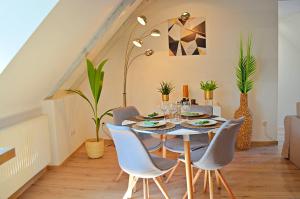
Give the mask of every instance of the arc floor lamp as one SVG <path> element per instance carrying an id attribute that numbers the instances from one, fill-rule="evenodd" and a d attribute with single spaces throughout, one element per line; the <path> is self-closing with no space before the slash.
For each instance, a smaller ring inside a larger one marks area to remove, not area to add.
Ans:
<path id="1" fill-rule="evenodd" d="M 126 94 L 127 86 L 127 76 L 129 69 L 131 65 L 134 61 L 137 58 L 141 56 L 150 56 L 154 54 L 154 53 L 153 49 L 148 49 L 141 53 L 135 54 L 137 55 L 132 55 L 134 48 L 141 48 L 143 44 L 143 40 L 150 36 L 155 37 L 159 37 L 161 34 L 159 30 L 154 28 L 155 27 L 167 21 L 167 20 L 164 21 L 143 32 L 139 37 L 134 37 L 135 32 L 138 26 L 139 25 L 146 26 L 147 24 L 147 20 L 146 16 L 138 16 L 137 19 L 136 23 L 133 29 L 130 34 L 127 44 L 125 55 L 124 71 L 123 84 L 123 106 L 126 107 L 127 105 L 127 97 L 126 99 L 127 93 Z M 185 21 L 187 21 L 190 17 L 190 13 L 184 11 L 178 19 Z"/>

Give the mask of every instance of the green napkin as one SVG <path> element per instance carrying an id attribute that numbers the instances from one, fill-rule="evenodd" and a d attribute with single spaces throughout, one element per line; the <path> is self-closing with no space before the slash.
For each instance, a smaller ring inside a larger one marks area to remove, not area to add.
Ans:
<path id="1" fill-rule="evenodd" d="M 149 113 L 148 117 L 152 118 L 159 115 L 158 114 L 157 112 L 154 112 L 150 114 Z"/>
<path id="2" fill-rule="evenodd" d="M 144 121 L 144 124 L 147 126 L 154 126 L 158 124 L 160 122 L 150 121 Z"/>
<path id="3" fill-rule="evenodd" d="M 196 112 L 195 112 L 184 112 L 184 115 L 187 116 L 196 116 L 200 114 Z"/>
<path id="4" fill-rule="evenodd" d="M 210 122 L 208 120 L 204 120 L 202 121 L 197 121 L 193 124 L 199 125 L 208 124 Z"/>

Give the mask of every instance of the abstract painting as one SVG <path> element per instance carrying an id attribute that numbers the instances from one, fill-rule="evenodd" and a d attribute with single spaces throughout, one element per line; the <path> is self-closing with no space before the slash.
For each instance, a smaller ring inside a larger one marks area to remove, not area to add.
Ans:
<path id="1" fill-rule="evenodd" d="M 206 28 L 205 19 L 200 17 L 195 18 L 189 18 L 186 22 L 178 18 L 170 19 L 168 21 L 168 27 L 169 47 L 169 56 L 175 56 L 198 55 L 206 55 Z"/>

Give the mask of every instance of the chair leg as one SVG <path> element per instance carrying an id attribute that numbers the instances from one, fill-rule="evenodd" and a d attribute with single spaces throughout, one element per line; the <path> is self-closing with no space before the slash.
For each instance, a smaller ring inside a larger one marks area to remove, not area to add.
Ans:
<path id="1" fill-rule="evenodd" d="M 212 171 L 210 170 L 208 171 L 209 185 L 210 199 L 213 199 L 213 193 L 214 195 L 213 191 L 214 193 L 213 186 Z"/>
<path id="2" fill-rule="evenodd" d="M 125 171 L 121 170 L 120 171 L 118 175 L 115 179 L 114 181 L 117 182 L 119 181 L 124 172 Z"/>
<path id="3" fill-rule="evenodd" d="M 214 171 L 215 173 L 215 175 L 218 189 L 221 189 L 220 179 L 218 174 L 216 170 Z"/>
<path id="4" fill-rule="evenodd" d="M 217 175 L 218 173 L 219 178 L 227 191 L 229 195 L 232 199 L 236 199 L 232 191 L 227 182 L 223 176 L 220 170 L 217 170 Z"/>
<path id="5" fill-rule="evenodd" d="M 170 199 L 170 198 L 167 193 L 164 187 L 163 186 L 163 185 L 158 178 L 153 178 L 154 181 L 162 193 L 166 199 Z"/>
<path id="6" fill-rule="evenodd" d="M 194 177 L 193 181 L 193 185 L 195 185 L 200 176 L 200 175 L 202 172 L 201 168 L 200 170 L 199 168 L 195 176 Z"/>
<path id="7" fill-rule="evenodd" d="M 147 197 L 150 198 L 150 192 L 149 183 L 149 179 L 146 179 L 147 193 Z"/>
<path id="8" fill-rule="evenodd" d="M 194 187 L 196 183 L 199 178 L 201 173 L 202 173 L 202 170 L 200 169 L 199 168 L 196 174 L 193 179 L 193 185 Z M 185 192 L 185 196 L 184 194 L 183 199 L 185 199 L 187 196 L 187 192 Z"/>
<path id="9" fill-rule="evenodd" d="M 207 190 L 207 186 L 208 176 L 208 172 L 209 171 L 205 170 L 204 177 L 204 183 L 203 192 L 204 194 Z"/>
<path id="10" fill-rule="evenodd" d="M 136 184 L 133 188 L 133 193 L 136 193 L 137 192 L 137 188 Z"/>
<path id="11" fill-rule="evenodd" d="M 173 176 L 180 163 L 180 161 L 178 160 L 176 165 L 175 166 L 171 171 L 166 180 L 165 183 L 168 183 Z"/>
<path id="12" fill-rule="evenodd" d="M 143 185 L 144 199 L 149 199 L 148 194 L 149 193 L 147 183 L 148 182 L 147 179 L 143 179 Z"/>
<path id="13" fill-rule="evenodd" d="M 123 197 L 123 199 L 127 199 L 132 197 L 132 190 L 136 184 L 138 180 L 138 178 L 134 176 L 130 175 L 129 177 L 128 188 L 126 192 Z"/>

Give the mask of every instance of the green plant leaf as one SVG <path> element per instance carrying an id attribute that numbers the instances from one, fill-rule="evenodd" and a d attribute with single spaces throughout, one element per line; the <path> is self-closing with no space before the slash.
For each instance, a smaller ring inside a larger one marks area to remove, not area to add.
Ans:
<path id="1" fill-rule="evenodd" d="M 108 60 L 109 59 L 106 59 L 101 62 L 100 63 L 98 66 L 98 70 L 101 71 L 102 71 L 104 66 Z"/>
<path id="2" fill-rule="evenodd" d="M 95 113 L 95 111 L 93 106 L 89 99 L 79 90 L 73 89 L 68 89 L 65 91 L 75 93 L 77 94 L 87 101 L 92 109 L 94 115 Z"/>
<path id="3" fill-rule="evenodd" d="M 218 88 L 216 81 L 212 80 L 208 81 L 205 81 L 207 82 L 201 81 L 200 84 L 200 88 L 205 91 L 212 91 Z"/>
<path id="4" fill-rule="evenodd" d="M 162 81 L 160 84 L 160 88 L 158 88 L 158 92 L 159 92 L 163 95 L 168 95 L 172 92 L 175 87 L 173 86 L 171 82 L 166 82 Z"/>
<path id="5" fill-rule="evenodd" d="M 248 38 L 246 50 L 246 56 L 244 56 L 243 49 L 243 42 L 241 37 L 240 44 L 240 55 L 238 65 L 236 69 L 236 74 L 237 86 L 239 89 L 241 93 L 247 93 L 252 89 L 254 84 L 253 77 L 255 73 L 256 69 L 256 62 L 255 58 L 252 54 L 252 35 L 248 37 Z"/>
<path id="6" fill-rule="evenodd" d="M 110 113 L 105 114 L 111 117 L 113 117 L 113 115 L 114 114 Z"/>
<path id="7" fill-rule="evenodd" d="M 99 64 L 97 70 L 96 68 L 95 83 L 95 97 L 94 95 L 95 99 L 97 105 L 101 94 L 103 84 L 104 76 L 103 68 L 107 61 L 107 59 L 104 60 Z"/>
<path id="8" fill-rule="evenodd" d="M 104 73 L 105 72 L 101 71 L 99 77 L 100 78 L 99 83 L 97 86 L 98 88 L 96 95 L 97 99 L 96 97 L 97 104 L 98 102 L 99 101 L 102 90 L 104 78 Z"/>
<path id="9" fill-rule="evenodd" d="M 89 81 L 91 90 L 94 97 L 95 99 L 95 75 L 96 71 L 92 62 L 88 59 L 86 60 L 88 75 Z"/>
<path id="10" fill-rule="evenodd" d="M 101 121 L 103 117 L 107 115 L 113 117 L 113 114 L 111 113 L 109 113 L 115 109 L 116 108 L 111 108 L 113 109 L 110 109 L 104 112 L 100 117 L 100 121 Z"/>

